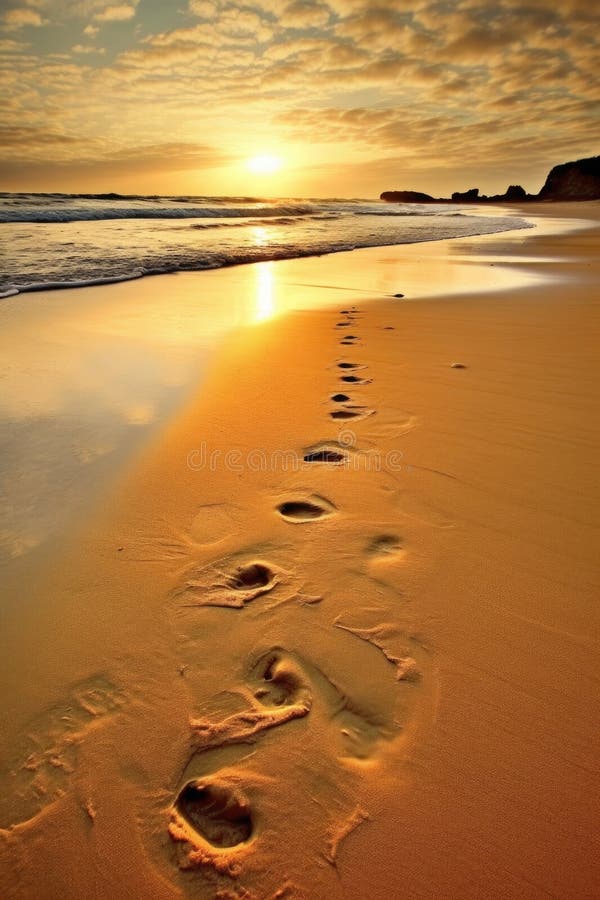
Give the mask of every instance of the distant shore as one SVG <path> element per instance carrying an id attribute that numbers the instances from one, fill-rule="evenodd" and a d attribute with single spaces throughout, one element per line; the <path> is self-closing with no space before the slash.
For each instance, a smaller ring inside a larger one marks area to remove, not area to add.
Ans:
<path id="1" fill-rule="evenodd" d="M 520 184 L 510 184 L 504 193 L 491 196 L 480 194 L 479 188 L 472 188 L 465 191 L 455 191 L 450 198 L 435 198 L 426 193 L 415 191 L 384 191 L 379 199 L 390 202 L 443 203 L 485 203 L 558 202 L 563 203 L 600 200 L 600 155 L 554 166 L 550 171 L 539 194 L 529 194 Z"/>

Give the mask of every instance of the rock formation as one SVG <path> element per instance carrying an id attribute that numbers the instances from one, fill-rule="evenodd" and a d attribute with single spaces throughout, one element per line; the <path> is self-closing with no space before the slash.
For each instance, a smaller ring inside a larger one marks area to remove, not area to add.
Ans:
<path id="1" fill-rule="evenodd" d="M 539 200 L 583 200 L 600 199 L 600 156 L 597 156 L 555 166 L 550 172 L 539 194 Z"/>
<path id="2" fill-rule="evenodd" d="M 519 201 L 526 200 L 528 196 L 524 188 L 520 185 L 510 185 L 507 190 L 503 198 L 508 201 Z"/>
<path id="3" fill-rule="evenodd" d="M 480 200 L 478 188 L 473 188 L 463 192 L 454 192 L 452 195 L 452 200 L 456 201 L 465 202 L 463 201 L 471 202 Z"/>
<path id="4" fill-rule="evenodd" d="M 452 194 L 451 202 L 468 203 L 482 203 L 523 202 L 538 200 L 587 200 L 600 199 L 600 155 L 555 166 L 550 172 L 539 195 L 529 195 L 521 185 L 510 185 L 504 194 L 490 196 L 480 195 L 478 187 L 462 192 L 457 191 Z M 389 202 L 404 203 L 447 203 L 451 201 L 447 198 L 435 198 L 423 192 L 402 190 L 404 191 L 384 191 L 379 198 Z"/>
<path id="5" fill-rule="evenodd" d="M 414 191 L 390 191 L 384 192 L 380 195 L 380 199 L 390 202 L 407 203 L 435 202 L 433 197 L 425 193 Z"/>

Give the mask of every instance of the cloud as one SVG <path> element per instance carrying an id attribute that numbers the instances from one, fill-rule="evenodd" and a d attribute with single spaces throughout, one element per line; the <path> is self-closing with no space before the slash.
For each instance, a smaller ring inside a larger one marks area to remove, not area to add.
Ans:
<path id="1" fill-rule="evenodd" d="M 189 65 L 191 60 L 205 58 L 206 54 L 212 52 L 213 47 L 209 42 L 185 41 L 181 40 L 164 45 L 149 45 L 136 50 L 127 51 L 119 56 L 118 65 L 122 67 L 130 67 L 153 70 L 157 67 L 169 67 L 180 62 Z"/>
<path id="2" fill-rule="evenodd" d="M 216 3 L 211 0 L 190 0 L 188 7 L 191 14 L 208 20 L 213 19 L 216 15 Z"/>
<path id="3" fill-rule="evenodd" d="M 91 54 L 89 53 L 105 54 L 106 51 L 105 48 L 98 48 L 94 46 L 85 45 L 77 44 L 71 48 L 72 52 L 79 54 Z"/>
<path id="4" fill-rule="evenodd" d="M 104 22 L 109 22 L 126 21 L 134 17 L 136 13 L 136 6 L 127 4 L 107 6 L 102 10 L 95 13 L 93 17 L 95 21 Z"/>
<path id="5" fill-rule="evenodd" d="M 159 163 L 165 168 L 174 169 L 212 168 L 222 166 L 232 161 L 235 157 L 209 144 L 178 141 L 180 142 L 169 142 L 153 143 L 126 148 L 112 153 L 106 161 L 110 164 L 131 164 L 134 168 L 138 165 L 152 167 Z"/>
<path id="6" fill-rule="evenodd" d="M 29 45 L 26 43 L 13 40 L 9 39 L 0 39 L 0 53 L 19 53 L 27 49 Z"/>
<path id="7" fill-rule="evenodd" d="M 191 27 L 183 28 L 179 28 L 166 32 L 155 33 L 144 38 L 141 43 L 156 47 L 161 46 L 167 47 L 183 43 L 196 43 L 201 44 L 208 41 L 214 44 L 215 32 L 211 24 L 207 23 L 203 23 Z"/>
<path id="8" fill-rule="evenodd" d="M 81 143 L 81 139 L 72 136 L 45 130 L 39 127 L 15 126 L 0 126 L 0 145 L 4 151 L 14 148 L 23 153 L 24 147 L 31 148 L 45 147 L 49 145 L 76 145 Z"/>
<path id="9" fill-rule="evenodd" d="M 28 26 L 39 27 L 46 23 L 40 13 L 32 9 L 25 7 L 18 7 L 7 10 L 2 17 L 3 26 L 6 31 L 13 31 Z"/>
<path id="10" fill-rule="evenodd" d="M 30 176 L 33 180 L 49 173 L 53 178 L 119 179 L 124 177 L 161 172 L 187 172 L 195 170 L 203 171 L 224 166 L 236 158 L 210 145 L 190 142 L 170 142 L 135 145 L 118 150 L 103 152 L 97 141 L 45 132 L 39 129 L 23 128 L 7 135 L 8 143 L 0 152 L 0 157 L 6 182 L 16 178 L 27 180 Z M 50 162 L 48 152 L 56 151 L 60 146 L 63 151 L 62 156 L 53 155 Z M 23 142 L 29 142 L 27 153 L 22 152 Z M 4 137 L 4 129 L 0 129 L 0 138 Z"/>
<path id="11" fill-rule="evenodd" d="M 214 20 L 214 27 L 218 34 L 226 38 L 243 41 L 263 42 L 269 40 L 273 37 L 273 29 L 263 17 L 253 10 L 230 7 Z"/>
<path id="12" fill-rule="evenodd" d="M 460 63 L 481 62 L 489 61 L 491 55 L 508 49 L 514 45 L 520 45 L 522 37 L 520 30 L 508 28 L 499 28 L 493 29 L 480 26 L 474 26 L 448 42 L 439 56 L 450 62 Z"/>
<path id="13" fill-rule="evenodd" d="M 32 8 L 51 19 L 53 23 L 62 24 L 77 19 L 108 21 L 112 19 L 104 18 L 108 9 L 119 9 L 130 8 L 137 9 L 141 0 L 124 0 L 120 2 L 116 0 L 80 0 L 25 0 L 27 8 Z M 125 13 L 116 13 L 120 15 L 125 16 Z M 131 17 L 128 12 L 127 17 Z"/>
<path id="14" fill-rule="evenodd" d="M 369 53 L 364 49 L 353 44 L 344 43 L 330 44 L 325 57 L 325 62 L 327 66 L 335 69 L 344 68 L 354 68 L 363 64 L 369 59 Z"/>
<path id="15" fill-rule="evenodd" d="M 98 32 L 99 28 L 89 24 L 83 29 L 83 34 L 91 38 L 95 36 Z"/>
<path id="16" fill-rule="evenodd" d="M 312 0 L 294 0 L 294 2 L 288 4 L 278 16 L 280 24 L 284 27 L 289 28 L 318 28 L 326 25 L 330 20 L 332 13 L 330 7 L 323 3 Z"/>

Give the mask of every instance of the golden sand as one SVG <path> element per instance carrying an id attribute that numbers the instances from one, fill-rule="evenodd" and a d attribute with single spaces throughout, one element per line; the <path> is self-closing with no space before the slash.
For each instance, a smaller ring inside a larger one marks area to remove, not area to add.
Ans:
<path id="1" fill-rule="evenodd" d="M 588 228 L 562 233 L 552 228 L 452 242 L 426 297 L 432 246 L 396 248 L 284 263 L 288 289 L 305 292 L 352 281 L 353 289 L 334 294 L 337 306 L 291 313 L 236 332 L 218 354 L 201 392 L 133 463 L 87 527 L 61 553 L 32 572 L 17 567 L 10 590 L 23 598 L 7 622 L 4 660 L 7 773 L 0 801 L 0 885 L 8 898 L 332 898 L 592 898 L 600 876 L 598 745 L 598 345 L 598 204 L 527 209 L 527 214 L 589 218 Z M 443 297 L 443 284 L 461 268 L 479 272 L 473 282 Z M 507 257 L 526 288 L 502 287 Z M 416 281 L 400 281 L 405 261 Z M 366 288 L 370 271 L 379 296 Z M 390 298 L 392 283 L 406 298 Z"/>

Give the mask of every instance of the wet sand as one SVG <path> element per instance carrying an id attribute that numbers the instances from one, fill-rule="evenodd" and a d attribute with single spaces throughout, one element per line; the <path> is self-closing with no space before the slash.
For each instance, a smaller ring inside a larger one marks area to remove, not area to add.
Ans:
<path id="1" fill-rule="evenodd" d="M 431 246 L 410 247 L 371 251 L 286 264 L 287 282 L 299 291 L 335 291 L 336 306 L 293 312 L 235 332 L 223 343 L 200 392 L 133 460 L 89 525 L 45 564 L 11 568 L 2 658 L 4 762 L 0 815 L 0 885 L 9 898 L 372 898 L 594 897 L 599 873 L 597 518 L 598 502 L 598 203 L 527 210 L 532 215 L 590 217 L 589 229 L 563 233 L 524 232 L 456 241 L 436 272 L 437 289 L 425 300 Z M 485 290 L 508 255 L 528 285 Z M 478 275 L 468 289 L 439 293 L 463 268 Z M 414 259 L 421 281 L 402 280 L 402 260 Z"/>

